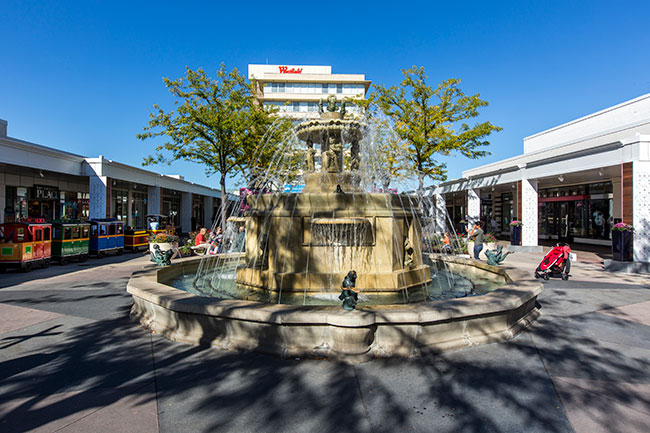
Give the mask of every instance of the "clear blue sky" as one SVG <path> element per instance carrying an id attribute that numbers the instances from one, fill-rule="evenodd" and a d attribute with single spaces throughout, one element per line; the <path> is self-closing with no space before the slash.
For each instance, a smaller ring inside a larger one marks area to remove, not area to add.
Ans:
<path id="1" fill-rule="evenodd" d="M 332 65 L 334 73 L 363 73 L 375 83 L 390 85 L 400 82 L 400 69 L 413 65 L 424 66 L 433 85 L 449 77 L 461 78 L 465 93 L 478 93 L 491 103 L 482 116 L 505 129 L 492 137 L 489 157 L 476 161 L 458 157 L 449 160 L 449 178 L 459 177 L 463 169 L 521 154 L 523 137 L 632 98 L 650 92 L 650 33 L 648 29 L 650 2 L 575 1 L 519 2 L 370 2 L 358 5 L 354 2 L 177 2 L 23 1 L 3 0 L 0 4 L 0 117 L 9 121 L 9 136 L 89 156 L 102 154 L 108 158 L 137 166 L 153 150 L 154 142 L 136 140 L 154 103 L 165 106 L 171 101 L 161 77 L 180 78 L 185 66 L 202 67 L 213 74 L 221 62 L 245 73 L 248 63 Z M 206 179 L 201 168 L 187 163 L 152 168 L 168 174 L 180 173 L 192 181 L 217 186 L 216 178 Z"/>

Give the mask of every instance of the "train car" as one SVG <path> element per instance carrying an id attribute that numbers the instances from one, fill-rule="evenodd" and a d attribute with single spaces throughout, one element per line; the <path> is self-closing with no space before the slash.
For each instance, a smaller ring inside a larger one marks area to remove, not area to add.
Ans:
<path id="1" fill-rule="evenodd" d="M 89 245 L 90 223 L 77 220 L 56 220 L 52 222 L 53 227 L 52 248 L 52 260 L 58 261 L 62 265 L 73 259 L 83 262 L 88 258 L 89 250 Z"/>
<path id="2" fill-rule="evenodd" d="M 95 219 L 90 221 L 90 231 L 89 254 L 94 255 L 100 258 L 107 254 L 115 254 L 119 255 L 123 253 L 124 247 L 124 222 L 114 219 Z"/>
<path id="3" fill-rule="evenodd" d="M 168 221 L 168 217 L 166 215 L 156 214 L 148 214 L 146 216 L 147 226 L 147 230 L 149 234 L 154 236 L 161 233 L 168 233 L 168 230 L 166 229 Z"/>
<path id="4" fill-rule="evenodd" d="M 124 249 L 134 252 L 148 249 L 149 241 L 149 232 L 143 229 L 141 230 L 125 230 L 124 243 Z"/>
<path id="5" fill-rule="evenodd" d="M 45 267 L 49 266 L 51 258 L 51 246 L 52 226 L 41 219 L 30 219 L 24 222 L 19 222 L 0 224 L 0 270 L 3 271 L 9 268 L 19 268 L 26 272 L 31 270 L 36 266 L 40 266 Z"/>

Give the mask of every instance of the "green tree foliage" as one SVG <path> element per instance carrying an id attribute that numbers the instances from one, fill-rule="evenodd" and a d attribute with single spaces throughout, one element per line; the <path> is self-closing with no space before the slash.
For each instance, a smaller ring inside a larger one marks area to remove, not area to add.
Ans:
<path id="1" fill-rule="evenodd" d="M 426 83 L 427 77 L 422 67 L 414 66 L 402 71 L 404 78 L 400 86 L 385 87 L 377 84 L 370 98 L 371 104 L 377 104 L 380 110 L 392 119 L 395 130 L 399 136 L 406 144 L 406 158 L 411 169 L 417 171 L 419 184 L 419 193 L 423 191 L 424 179 L 446 180 L 446 165 L 437 159 L 441 155 L 446 156 L 455 153 L 459 153 L 469 158 L 475 159 L 489 154 L 483 147 L 489 144 L 487 138 L 491 133 L 502 129 L 487 121 L 470 126 L 467 122 L 479 115 L 479 108 L 489 105 L 487 101 L 481 99 L 479 94 L 466 96 L 459 87 L 460 79 L 449 79 L 442 82 L 434 89 Z"/>
<path id="2" fill-rule="evenodd" d="M 226 179 L 241 172 L 247 180 L 254 177 L 260 166 L 268 162 L 282 134 L 289 127 L 255 101 L 254 88 L 236 69 L 228 71 L 223 63 L 217 72 L 217 80 L 210 78 L 203 69 L 192 70 L 188 66 L 184 77 L 174 80 L 164 77 L 164 83 L 175 99 L 175 109 L 167 112 L 155 104 L 148 124 L 137 138 L 144 140 L 152 137 L 163 136 L 168 140 L 155 148 L 155 154 L 145 158 L 143 165 L 185 160 L 200 164 L 208 175 L 218 174 L 221 193 L 221 225 L 225 226 L 227 215 L 223 204 L 227 204 Z M 261 152 L 259 145 L 264 139 L 265 145 Z"/>

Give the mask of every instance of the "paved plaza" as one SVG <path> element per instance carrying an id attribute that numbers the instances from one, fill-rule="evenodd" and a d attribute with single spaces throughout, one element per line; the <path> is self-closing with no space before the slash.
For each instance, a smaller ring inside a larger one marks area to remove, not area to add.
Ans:
<path id="1" fill-rule="evenodd" d="M 650 276 L 614 274 L 603 271 L 598 255 L 579 252 L 570 281 L 548 280 L 540 297 L 542 316 L 532 329 L 511 341 L 444 353 L 428 353 L 419 358 L 378 360 L 353 366 L 320 360 L 285 360 L 260 354 L 229 352 L 171 342 L 142 328 L 128 319 L 131 300 L 124 290 L 131 272 L 151 265 L 143 255 L 126 255 L 22 273 L 0 274 L 0 432 L 80 432 L 348 432 L 649 432 L 650 424 Z M 518 253 L 507 260 L 532 272 L 543 254 Z"/>

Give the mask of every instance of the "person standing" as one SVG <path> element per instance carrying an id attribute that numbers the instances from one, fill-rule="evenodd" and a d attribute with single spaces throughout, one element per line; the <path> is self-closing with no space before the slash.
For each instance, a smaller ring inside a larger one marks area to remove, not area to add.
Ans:
<path id="1" fill-rule="evenodd" d="M 471 233 L 474 239 L 474 258 L 480 261 L 479 254 L 483 248 L 484 232 L 481 227 L 481 222 L 479 221 L 473 225 L 472 233 Z"/>

